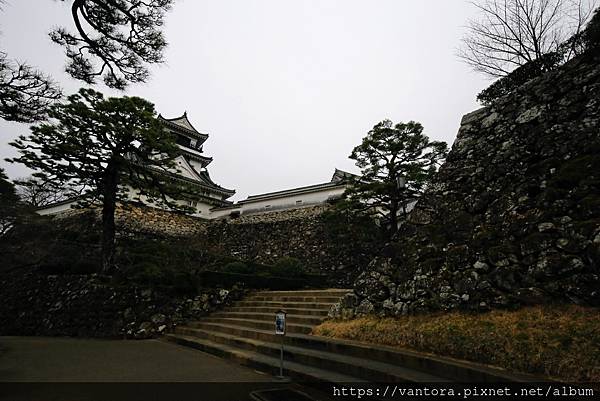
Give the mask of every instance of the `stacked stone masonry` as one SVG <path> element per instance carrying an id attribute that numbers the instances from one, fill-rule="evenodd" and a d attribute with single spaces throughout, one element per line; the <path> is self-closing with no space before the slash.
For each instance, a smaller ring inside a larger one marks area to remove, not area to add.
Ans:
<path id="1" fill-rule="evenodd" d="M 331 285 L 349 286 L 355 278 L 361 266 L 365 266 L 370 258 L 365 250 L 350 243 L 338 243 L 332 240 L 327 229 L 327 223 L 323 221 L 323 213 L 331 208 L 329 204 L 320 205 L 287 210 L 259 213 L 240 217 L 217 220 L 209 220 L 142 206 L 128 205 L 118 208 L 116 216 L 118 236 L 143 235 L 174 237 L 193 237 L 205 244 L 207 249 L 217 254 L 243 260 L 266 264 L 272 264 L 285 257 L 298 258 L 306 268 L 314 273 L 325 274 L 331 279 Z M 85 212 L 83 208 L 56 215 L 63 218 Z M 96 219 L 100 218 L 99 210 L 96 210 Z"/>
<path id="2" fill-rule="evenodd" d="M 574 59 L 558 70 L 539 77 L 488 107 L 465 116 L 452 149 L 434 184 L 418 203 L 407 224 L 402 227 L 395 242 L 385 249 L 381 256 L 372 261 L 355 283 L 355 291 L 333 309 L 330 316 L 347 318 L 368 313 L 398 315 L 433 310 L 483 310 L 553 302 L 600 306 L 600 59 Z"/>
<path id="3" fill-rule="evenodd" d="M 132 235 L 143 234 L 176 237 L 184 237 L 206 233 L 208 221 L 204 219 L 194 217 L 179 213 L 175 213 L 155 208 L 130 204 L 118 207 L 115 216 L 115 222 L 118 228 L 118 235 Z M 89 209 L 83 208 L 81 209 L 72 209 L 55 215 L 55 218 L 62 219 L 76 216 L 80 214 L 87 213 Z M 94 208 L 97 220 L 101 218 L 101 212 L 99 208 Z"/>
<path id="4" fill-rule="evenodd" d="M 108 337 L 113 338 L 151 338 L 168 331 L 185 321 L 198 319 L 243 296 L 245 292 L 236 287 L 227 289 L 220 288 L 204 289 L 196 296 L 188 297 L 167 293 L 157 289 L 144 288 L 128 285 L 117 285 L 107 277 L 95 275 L 49 275 L 18 271 L 3 274 L 0 280 L 0 290 L 6 300 L 0 308 L 0 335 Z"/>
<path id="5" fill-rule="evenodd" d="M 327 275 L 332 285 L 347 287 L 353 282 L 362 266 L 366 266 L 370 259 L 368 246 L 363 247 L 341 241 L 333 240 L 327 223 L 323 218 L 323 213 L 329 209 L 330 205 L 321 205 L 290 210 L 271 212 L 212 222 L 205 234 L 200 236 L 210 249 L 216 253 L 244 260 L 250 260 L 265 264 L 272 264 L 285 257 L 298 258 L 306 268 L 314 273 Z"/>

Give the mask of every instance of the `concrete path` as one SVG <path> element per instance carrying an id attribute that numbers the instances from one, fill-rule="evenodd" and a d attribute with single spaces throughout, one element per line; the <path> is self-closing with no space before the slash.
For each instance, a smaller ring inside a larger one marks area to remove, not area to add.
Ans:
<path id="1" fill-rule="evenodd" d="M 147 400 L 169 399 L 224 400 L 250 400 L 250 391 L 274 388 L 292 388 L 293 385 L 278 382 L 273 377 L 199 351 L 156 340 L 133 341 L 28 337 L 0 337 L 0 383 L 0 399 L 23 400 L 43 399 L 50 400 L 142 399 Z"/>
<path id="2" fill-rule="evenodd" d="M 141 340 L 137 341 L 31 337 L 0 337 L 0 381 L 71 382 L 257 382 L 273 381 L 272 377 L 205 353 L 157 340 Z"/>

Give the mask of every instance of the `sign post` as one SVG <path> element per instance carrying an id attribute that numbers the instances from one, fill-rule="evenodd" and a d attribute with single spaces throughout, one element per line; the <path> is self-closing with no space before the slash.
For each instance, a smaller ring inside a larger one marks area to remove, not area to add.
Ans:
<path id="1" fill-rule="evenodd" d="M 279 378 L 284 378 L 283 373 L 284 348 L 284 338 L 286 331 L 286 313 L 283 309 L 276 312 L 275 319 L 275 334 L 280 336 L 281 338 L 280 364 L 280 373 Z"/>

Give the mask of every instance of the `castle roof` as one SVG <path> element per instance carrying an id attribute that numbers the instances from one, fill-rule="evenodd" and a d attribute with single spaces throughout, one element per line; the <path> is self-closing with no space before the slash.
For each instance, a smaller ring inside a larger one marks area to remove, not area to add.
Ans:
<path id="1" fill-rule="evenodd" d="M 159 114 L 158 119 L 160 121 L 168 127 L 177 131 L 184 134 L 190 135 L 194 137 L 203 142 L 208 139 L 208 135 L 200 132 L 194 128 L 187 116 L 187 111 L 182 116 L 174 118 L 168 119 Z"/>
<path id="2" fill-rule="evenodd" d="M 346 179 L 356 175 L 338 169 L 336 168 L 332 178 L 329 182 L 300 187 L 284 190 L 248 196 L 247 199 L 237 202 L 240 204 L 249 203 L 268 199 L 272 199 L 313 192 L 326 190 L 346 185 Z"/>
<path id="3" fill-rule="evenodd" d="M 235 194 L 235 190 L 226 189 L 213 182 L 206 170 L 198 171 L 191 166 L 184 158 L 180 162 L 185 163 L 179 167 L 181 167 L 180 171 L 176 172 L 166 170 L 153 167 L 148 167 L 153 170 L 169 178 L 190 184 L 208 191 L 219 194 L 225 197 L 225 199 L 230 197 Z"/>
<path id="4" fill-rule="evenodd" d="M 226 197 L 232 196 L 236 191 L 227 189 L 220 186 L 213 182 L 205 169 L 213 160 L 213 158 L 202 155 L 202 144 L 208 139 L 208 135 L 201 133 L 192 125 L 187 116 L 187 111 L 182 116 L 169 119 L 165 118 L 160 114 L 158 118 L 165 126 L 181 136 L 196 139 L 197 143 L 190 145 L 186 143 L 177 142 L 184 160 L 186 169 L 192 174 L 186 177 L 176 177 L 178 174 L 168 173 L 175 179 L 179 179 L 193 182 L 204 189 L 217 193 Z M 197 171 L 189 162 L 191 160 L 199 162 L 202 168 Z"/>
<path id="5" fill-rule="evenodd" d="M 195 160 L 201 163 L 202 167 L 206 167 L 207 166 L 213 161 L 213 157 L 208 157 L 203 155 L 198 151 L 194 149 L 189 148 L 182 145 L 179 145 L 180 148 L 183 154 L 189 159 Z"/>
<path id="6" fill-rule="evenodd" d="M 351 173 L 335 168 L 335 170 L 331 180 L 331 182 L 337 182 L 342 181 L 356 177 L 359 177 L 356 175 Z"/>

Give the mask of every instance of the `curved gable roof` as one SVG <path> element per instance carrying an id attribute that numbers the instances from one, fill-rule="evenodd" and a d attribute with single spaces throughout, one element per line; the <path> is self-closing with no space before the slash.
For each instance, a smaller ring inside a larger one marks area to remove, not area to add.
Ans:
<path id="1" fill-rule="evenodd" d="M 187 111 L 182 116 L 174 118 L 168 119 L 159 114 L 158 119 L 163 122 L 168 126 L 182 130 L 182 131 L 204 139 L 208 138 L 208 135 L 200 132 L 192 125 L 187 116 Z"/>

